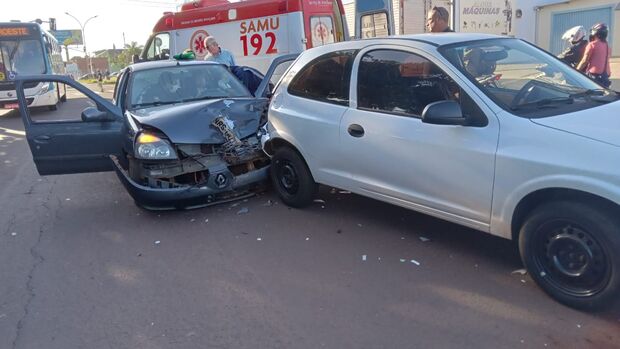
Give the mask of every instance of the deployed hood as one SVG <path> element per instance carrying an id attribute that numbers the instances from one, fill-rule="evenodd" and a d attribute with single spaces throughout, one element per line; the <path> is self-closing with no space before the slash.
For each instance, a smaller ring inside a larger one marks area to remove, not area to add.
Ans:
<path id="1" fill-rule="evenodd" d="M 620 129 L 620 101 L 616 101 L 597 107 L 566 114 L 550 117 L 531 119 L 534 123 L 571 133 L 616 146 L 620 146 L 620 139 L 619 135 Z"/>
<path id="2" fill-rule="evenodd" d="M 225 138 L 220 130 L 212 124 L 217 117 L 225 117 L 227 123 L 239 139 L 243 139 L 256 133 L 260 125 L 261 116 L 268 103 L 268 99 L 238 98 L 230 98 L 169 105 L 134 110 L 130 112 L 139 124 L 153 127 L 163 132 L 173 143 L 188 144 L 220 144 L 225 142 Z"/>

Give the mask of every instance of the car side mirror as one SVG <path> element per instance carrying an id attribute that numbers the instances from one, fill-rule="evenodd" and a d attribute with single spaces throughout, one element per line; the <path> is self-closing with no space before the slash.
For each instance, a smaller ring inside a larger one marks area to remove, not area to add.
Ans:
<path id="1" fill-rule="evenodd" d="M 467 118 L 463 116 L 462 110 L 458 102 L 449 100 L 442 100 L 444 101 L 439 101 L 428 104 L 424 109 L 422 113 L 422 122 L 430 124 L 443 125 L 465 125 L 467 122 Z"/>
<path id="2" fill-rule="evenodd" d="M 105 111 L 101 111 L 96 108 L 92 107 L 87 107 L 82 111 L 81 116 L 82 121 L 87 122 L 102 122 L 113 121 L 115 120 L 114 116 Z"/>

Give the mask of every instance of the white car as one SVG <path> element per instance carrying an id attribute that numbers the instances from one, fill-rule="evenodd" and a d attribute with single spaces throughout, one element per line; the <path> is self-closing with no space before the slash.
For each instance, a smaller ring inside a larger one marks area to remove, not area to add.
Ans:
<path id="1" fill-rule="evenodd" d="M 305 51 L 290 67 L 274 91 L 268 115 L 267 135 L 263 137 L 263 148 L 272 158 L 271 178 L 281 199 L 288 205 L 301 207 L 310 203 L 319 183 L 339 188 L 434 216 L 495 235 L 518 241 L 522 259 L 532 278 L 553 298 L 572 307 L 589 310 L 605 308 L 620 296 L 620 106 L 617 93 L 605 89 L 549 54 L 522 40 L 489 35 L 452 33 L 417 35 L 336 43 Z"/>

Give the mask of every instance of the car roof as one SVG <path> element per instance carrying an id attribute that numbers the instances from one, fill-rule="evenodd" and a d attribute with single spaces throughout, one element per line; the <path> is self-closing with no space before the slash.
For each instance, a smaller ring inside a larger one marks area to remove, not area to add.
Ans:
<path id="1" fill-rule="evenodd" d="M 173 67 L 178 65 L 182 66 L 203 65 L 220 65 L 220 63 L 208 61 L 196 60 L 178 60 L 170 59 L 168 60 L 162 60 L 142 62 L 131 64 L 128 68 L 135 72 L 149 69 L 160 68 Z"/>
<path id="2" fill-rule="evenodd" d="M 450 32 L 446 33 L 430 33 L 407 35 L 392 36 L 393 39 L 400 39 L 418 41 L 430 44 L 434 46 L 439 46 L 471 41 L 489 39 L 495 39 L 506 38 L 508 37 L 499 35 L 476 33 L 463 33 Z"/>

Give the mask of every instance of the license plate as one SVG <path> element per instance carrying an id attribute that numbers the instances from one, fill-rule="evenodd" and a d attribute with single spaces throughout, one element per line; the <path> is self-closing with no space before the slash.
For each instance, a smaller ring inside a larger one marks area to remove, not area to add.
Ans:
<path id="1" fill-rule="evenodd" d="M 9 104 L 5 104 L 4 107 L 6 109 L 17 109 L 19 108 L 19 104 L 17 103 L 13 103 Z"/>

